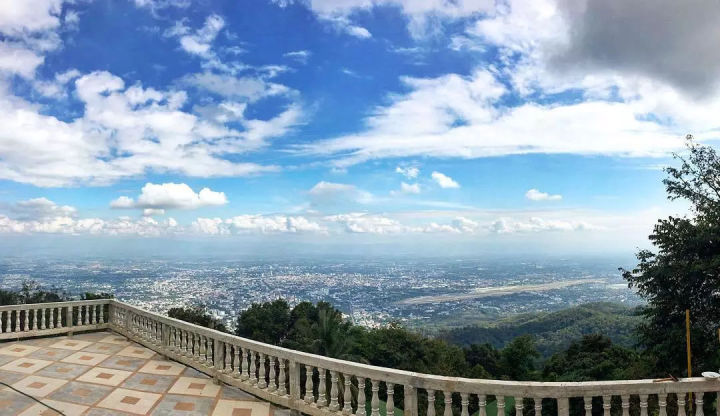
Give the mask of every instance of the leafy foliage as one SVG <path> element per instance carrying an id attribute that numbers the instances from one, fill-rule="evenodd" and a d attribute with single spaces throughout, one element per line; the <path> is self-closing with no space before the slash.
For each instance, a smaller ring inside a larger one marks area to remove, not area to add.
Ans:
<path id="1" fill-rule="evenodd" d="M 491 326 L 483 326 L 477 325 L 443 331 L 438 335 L 443 339 L 462 345 L 483 344 L 487 343 L 497 348 L 502 348 L 518 336 L 530 335 L 534 337 L 538 350 L 544 358 L 567 348 L 572 341 L 589 334 L 600 333 L 610 337 L 614 342 L 627 347 L 634 346 L 637 342 L 635 330 L 642 320 L 636 309 L 617 304 L 604 302 L 596 302 L 565 309 L 559 311 L 521 314 L 502 320 Z"/>
<path id="2" fill-rule="evenodd" d="M 177 319 L 223 332 L 227 332 L 227 329 L 221 321 L 211 315 L 204 305 L 196 305 L 196 306 L 180 308 L 171 308 L 168 312 L 168 316 Z"/>
<path id="3" fill-rule="evenodd" d="M 649 238 L 657 251 L 642 250 L 637 253 L 639 263 L 634 270 L 623 270 L 623 276 L 648 302 L 642 313 L 646 319 L 639 328 L 641 344 L 655 360 L 656 373 L 672 372 L 685 375 L 685 310 L 690 309 L 692 321 L 692 350 L 694 358 L 693 366 L 700 369 L 715 369 L 720 365 L 715 338 L 720 315 L 720 160 L 714 149 L 696 144 L 689 135 L 687 146 L 687 156 L 674 155 L 681 163 L 681 168 L 666 168 L 668 176 L 664 181 L 669 200 L 681 199 L 689 202 L 693 216 L 673 217 L 658 220 Z"/>

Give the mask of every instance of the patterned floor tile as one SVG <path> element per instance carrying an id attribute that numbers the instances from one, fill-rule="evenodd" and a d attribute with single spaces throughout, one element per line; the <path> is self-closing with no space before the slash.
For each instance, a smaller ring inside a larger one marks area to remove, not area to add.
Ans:
<path id="1" fill-rule="evenodd" d="M 129 345 L 122 350 L 115 354 L 117 355 L 136 358 L 149 359 L 155 355 L 154 351 L 138 345 Z"/>
<path id="2" fill-rule="evenodd" d="M 40 349 L 40 347 L 24 344 L 18 343 L 14 343 L 0 348 L 0 355 L 6 355 L 16 357 L 25 357 L 31 353 Z"/>
<path id="3" fill-rule="evenodd" d="M 50 399 L 59 400 L 86 405 L 93 405 L 109 394 L 114 389 L 111 387 L 71 381 L 66 384 L 49 396 Z"/>
<path id="4" fill-rule="evenodd" d="M 113 335 L 108 335 L 98 340 L 98 342 L 108 343 L 112 344 L 121 345 L 126 345 L 130 344 L 130 341 L 126 340 L 128 339 L 123 336 L 118 334 L 111 334 Z"/>
<path id="5" fill-rule="evenodd" d="M 0 366 L 1 366 L 9 362 L 13 361 L 18 358 L 17 357 L 8 355 L 0 355 Z"/>
<path id="6" fill-rule="evenodd" d="M 20 380 L 27 376 L 27 374 L 23 374 L 15 372 L 0 370 L 0 381 L 10 384 Z"/>
<path id="7" fill-rule="evenodd" d="M 35 375 L 71 380 L 81 375 L 93 367 L 83 365 L 64 363 L 54 363 L 36 372 Z"/>
<path id="8" fill-rule="evenodd" d="M 110 356 L 107 354 L 93 353 L 89 352 L 79 351 L 61 360 L 61 362 L 68 363 L 94 366 L 107 359 Z"/>
<path id="9" fill-rule="evenodd" d="M 0 370 L 16 372 L 27 374 L 31 374 L 53 363 L 51 361 L 28 358 L 20 358 L 3 365 Z"/>
<path id="10" fill-rule="evenodd" d="M 10 389 L 3 387 L 0 391 L 0 408 L 3 412 L 3 414 L 14 415 L 20 412 L 36 403 L 35 401 Z"/>
<path id="11" fill-rule="evenodd" d="M 101 367 L 94 367 L 76 379 L 78 381 L 105 385 L 110 386 L 118 386 L 133 373 L 123 370 L 103 368 Z"/>
<path id="12" fill-rule="evenodd" d="M 92 408 L 86 412 L 84 416 L 127 416 L 132 415 L 129 413 L 107 409 L 97 408 Z"/>
<path id="13" fill-rule="evenodd" d="M 222 386 L 220 397 L 224 399 L 252 400 L 258 400 L 256 397 L 237 388 L 226 386 Z"/>
<path id="14" fill-rule="evenodd" d="M 45 397 L 67 383 L 67 381 L 53 378 L 34 375 L 31 375 L 13 384 L 12 387 L 34 397 Z"/>
<path id="15" fill-rule="evenodd" d="M 210 379 L 206 379 L 187 377 L 180 377 L 167 393 L 180 394 L 207 397 L 216 397 L 221 387 L 217 385 Z"/>
<path id="16" fill-rule="evenodd" d="M 56 361 L 64 358 L 72 354 L 74 352 L 70 350 L 51 348 L 40 348 L 40 349 L 28 355 L 27 357 L 40 359 L 52 361 Z"/>
<path id="17" fill-rule="evenodd" d="M 89 352 L 109 354 L 114 354 L 118 352 L 123 349 L 122 345 L 103 343 L 97 342 L 92 344 L 83 350 Z"/>
<path id="18" fill-rule="evenodd" d="M 209 378 L 207 375 L 191 367 L 186 367 L 183 373 L 182 374 L 183 376 L 199 378 Z"/>
<path id="19" fill-rule="evenodd" d="M 51 348 L 55 348 L 68 350 L 75 351 L 79 351 L 87 347 L 93 343 L 88 341 L 79 340 L 75 338 L 70 339 L 64 339 L 50 345 Z"/>
<path id="20" fill-rule="evenodd" d="M 36 338 L 32 339 L 22 340 L 22 345 L 30 345 L 40 347 L 46 347 L 51 344 L 65 337 L 44 337 L 40 338 Z"/>
<path id="21" fill-rule="evenodd" d="M 219 400 L 211 416 L 266 416 L 270 414 L 270 407 L 269 403 L 256 401 Z"/>
<path id="22" fill-rule="evenodd" d="M 140 369 L 137 371 L 141 373 L 146 373 L 160 375 L 171 375 L 176 376 L 182 373 L 185 367 L 184 365 L 176 363 L 169 361 L 164 361 L 150 360 Z"/>
<path id="23" fill-rule="evenodd" d="M 156 406 L 151 415 L 154 416 L 203 416 L 210 415 L 213 409 L 214 399 L 206 398 L 191 397 L 179 395 L 165 395 Z"/>
<path id="24" fill-rule="evenodd" d="M 80 416 L 89 408 L 86 406 L 53 400 L 43 400 L 43 402 L 67 416 Z M 18 415 L 20 416 L 60 416 L 60 414 L 41 404 L 37 403 L 23 412 Z"/>
<path id="25" fill-rule="evenodd" d="M 115 390 L 98 404 L 99 407 L 123 411 L 140 415 L 146 415 L 156 402 L 161 398 L 160 394 L 151 393 L 125 389 L 120 388 Z"/>
<path id="26" fill-rule="evenodd" d="M 73 339 L 78 339 L 80 340 L 93 342 L 97 342 L 104 338 L 108 335 L 108 332 L 104 331 L 102 332 L 88 332 L 74 335 Z"/>
<path id="27" fill-rule="evenodd" d="M 98 365 L 107 368 L 112 368 L 124 370 L 129 371 L 135 371 L 142 367 L 148 360 L 142 359 L 123 356 L 116 355 L 110 357 Z"/>
<path id="28" fill-rule="evenodd" d="M 171 385 L 175 382 L 176 377 L 172 376 L 167 376 L 137 373 L 133 375 L 126 380 L 121 386 L 125 388 L 156 393 L 165 393 Z"/>

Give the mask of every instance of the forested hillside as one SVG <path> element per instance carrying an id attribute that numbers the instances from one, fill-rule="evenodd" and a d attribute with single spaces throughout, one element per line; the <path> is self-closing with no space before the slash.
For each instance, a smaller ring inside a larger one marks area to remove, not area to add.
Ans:
<path id="1" fill-rule="evenodd" d="M 476 325 L 442 331 L 438 336 L 452 343 L 464 346 L 475 344 L 489 343 L 497 348 L 501 348 L 517 337 L 523 335 L 533 335 L 539 352 L 545 357 L 566 349 L 570 342 L 589 334 L 602 334 L 610 338 L 616 344 L 631 348 L 635 343 L 634 331 L 641 319 L 637 314 L 637 309 L 614 303 L 589 303 L 554 312 L 521 314 L 501 320 L 492 325 Z"/>

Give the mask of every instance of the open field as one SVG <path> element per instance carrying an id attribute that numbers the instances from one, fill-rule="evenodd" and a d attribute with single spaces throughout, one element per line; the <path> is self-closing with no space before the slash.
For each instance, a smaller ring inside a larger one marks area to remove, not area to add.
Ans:
<path id="1" fill-rule="evenodd" d="M 514 285 L 494 287 L 477 288 L 470 293 L 455 293 L 439 295 L 414 297 L 401 300 L 397 303 L 409 305 L 416 304 L 438 303 L 489 297 L 505 295 L 522 292 L 536 292 L 554 290 L 578 285 L 596 283 L 604 283 L 605 279 L 575 279 L 573 280 L 566 280 L 540 284 L 522 285 Z"/>

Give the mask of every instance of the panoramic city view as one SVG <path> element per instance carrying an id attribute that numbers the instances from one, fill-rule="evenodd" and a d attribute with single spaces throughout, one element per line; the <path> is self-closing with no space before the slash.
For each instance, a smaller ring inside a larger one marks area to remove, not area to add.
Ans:
<path id="1" fill-rule="evenodd" d="M 720 3 L 709 0 L 244 0 L 0 0 L 0 415 L 437 416 L 720 416 L 720 125 Z"/>

